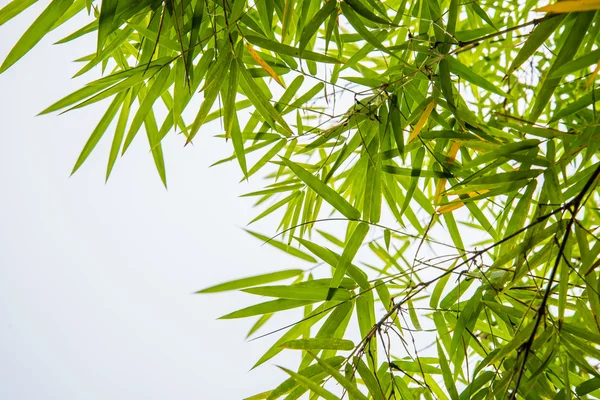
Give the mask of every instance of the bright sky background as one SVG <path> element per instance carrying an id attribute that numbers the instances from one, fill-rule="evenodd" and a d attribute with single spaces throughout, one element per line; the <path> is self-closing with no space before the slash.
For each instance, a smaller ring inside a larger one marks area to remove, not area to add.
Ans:
<path id="1" fill-rule="evenodd" d="M 274 340 L 270 338 L 248 343 L 243 339 L 253 320 L 217 321 L 217 317 L 255 302 L 253 296 L 234 293 L 194 296 L 193 291 L 227 280 L 269 271 L 309 266 L 256 241 L 241 229 L 255 214 L 249 201 L 237 197 L 261 184 L 259 176 L 250 183 L 237 184 L 241 176 L 234 162 L 211 169 L 207 166 L 232 151 L 221 140 L 210 137 L 217 132 L 203 131 L 193 146 L 184 148 L 182 139 L 169 135 L 164 143 L 169 189 L 165 191 L 156 172 L 143 135 L 139 134 L 125 157 L 118 160 L 111 178 L 105 186 L 104 177 L 111 136 L 105 137 L 78 173 L 68 178 L 75 160 L 104 109 L 105 103 L 61 116 L 54 114 L 36 118 L 38 112 L 88 81 L 89 77 L 72 81 L 70 77 L 80 68 L 71 61 L 87 54 L 95 47 L 95 34 L 67 45 L 50 45 L 84 23 L 81 18 L 50 34 L 38 47 L 0 77 L 1 132 L 0 139 L 0 319 L 0 399 L 239 399 L 271 388 L 285 377 L 273 364 L 292 365 L 292 360 L 280 357 L 249 373 L 250 368 Z M 0 28 L 0 59 L 4 59 L 11 47 L 48 2 L 42 2 Z"/>

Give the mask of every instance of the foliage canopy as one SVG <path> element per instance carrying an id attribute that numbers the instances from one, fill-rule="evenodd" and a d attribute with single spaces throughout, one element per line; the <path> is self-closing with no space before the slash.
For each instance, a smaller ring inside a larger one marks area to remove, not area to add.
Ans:
<path id="1" fill-rule="evenodd" d="M 232 156 L 216 163 L 236 161 L 245 180 L 262 171 L 266 180 L 263 190 L 247 194 L 261 210 L 253 222 L 271 215 L 280 215 L 276 238 L 250 231 L 252 235 L 296 258 L 304 267 L 236 280 L 199 291 L 203 293 L 237 290 L 271 299 L 232 312 L 223 319 L 257 317 L 249 335 L 265 332 L 272 314 L 289 311 L 292 322 L 256 364 L 261 365 L 283 351 L 297 351 L 302 361 L 293 369 L 281 367 L 290 379 L 252 399 L 296 399 L 310 392 L 310 398 L 339 399 L 558 399 L 600 397 L 600 282 L 597 270 L 600 263 L 599 219 L 600 129 L 596 108 L 600 93 L 596 78 L 600 68 L 600 0 L 568 0 L 541 7 L 535 0 L 103 0 L 52 0 L 2 62 L 0 73 L 11 67 L 48 33 L 81 12 L 90 14 L 90 22 L 58 42 L 65 43 L 90 34 L 97 35 L 97 48 L 81 58 L 79 76 L 99 67 L 105 74 L 41 112 L 72 111 L 106 99 L 106 110 L 75 163 L 73 173 L 83 164 L 104 134 L 113 133 L 106 178 L 141 130 L 145 132 L 160 179 L 167 185 L 161 141 L 168 134 L 180 135 L 183 145 L 193 141 L 209 121 L 220 120 L 225 145 L 232 147 Z M 0 26 L 33 4 L 36 0 L 14 0 L 0 11 Z M 200 98 L 199 107 L 187 107 L 195 97 Z"/>

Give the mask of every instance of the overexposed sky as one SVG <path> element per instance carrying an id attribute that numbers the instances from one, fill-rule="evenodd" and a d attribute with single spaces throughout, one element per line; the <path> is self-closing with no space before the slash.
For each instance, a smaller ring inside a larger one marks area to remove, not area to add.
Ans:
<path id="1" fill-rule="evenodd" d="M 218 130 L 203 129 L 193 145 L 184 149 L 182 139 L 169 135 L 164 142 L 169 188 L 166 192 L 157 176 L 144 134 L 140 133 L 124 158 L 119 158 L 108 184 L 103 183 L 112 133 L 110 129 L 83 167 L 70 178 L 71 167 L 107 104 L 99 105 L 63 115 L 35 116 L 44 108 L 87 82 L 90 78 L 69 79 L 81 67 L 71 61 L 94 51 L 95 34 L 66 45 L 55 46 L 51 44 L 85 23 L 82 17 L 53 32 L 11 69 L 0 76 L 0 184 L 0 399 L 239 399 L 271 388 L 286 377 L 272 363 L 292 366 L 294 358 L 282 356 L 249 373 L 249 369 L 273 341 L 273 337 L 248 343 L 243 339 L 253 320 L 216 321 L 217 317 L 260 300 L 244 294 L 192 295 L 196 290 L 230 279 L 281 269 L 307 267 L 306 263 L 261 244 L 240 229 L 256 214 L 248 200 L 237 197 L 261 185 L 258 176 L 249 183 L 238 183 L 241 176 L 235 162 L 208 169 L 209 164 L 231 153 L 230 145 L 212 137 Z M 0 28 L 0 59 L 4 58 L 17 39 L 48 2 L 43 1 Z"/>

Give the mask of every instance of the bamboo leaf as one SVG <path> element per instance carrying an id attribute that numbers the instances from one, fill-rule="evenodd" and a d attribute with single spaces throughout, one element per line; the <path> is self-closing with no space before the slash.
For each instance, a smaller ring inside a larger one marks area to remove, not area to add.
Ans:
<path id="1" fill-rule="evenodd" d="M 287 133 L 292 134 L 292 130 L 291 129 L 278 111 L 274 108 L 254 81 L 253 77 L 249 73 L 241 60 L 237 59 L 239 70 L 243 79 L 240 83 L 245 94 L 260 113 L 268 122 L 275 121 L 283 127 Z"/>
<path id="2" fill-rule="evenodd" d="M 349 219 L 360 219 L 360 212 L 335 191 L 327 185 L 300 166 L 289 160 L 282 157 L 282 159 L 286 166 L 291 169 L 294 174 L 304 182 L 313 190 L 333 207 Z"/>
<path id="3" fill-rule="evenodd" d="M 4 72 L 32 49 L 48 32 L 52 30 L 55 24 L 71 6 L 74 0 L 53 0 L 48 6 L 25 32 L 11 50 L 0 67 L 0 73 Z"/>
<path id="4" fill-rule="evenodd" d="M 343 350 L 348 351 L 352 350 L 356 347 L 353 342 L 349 340 L 330 338 L 313 338 L 309 339 L 305 339 L 289 341 L 282 344 L 279 346 L 290 349 L 311 350 Z"/>
<path id="5" fill-rule="evenodd" d="M 93 150 L 106 131 L 108 127 L 114 118 L 118 110 L 125 98 L 126 92 L 122 92 L 114 99 L 87 141 L 76 162 L 72 170 L 71 175 L 77 171 L 85 161 Z"/>
<path id="6" fill-rule="evenodd" d="M 336 265 L 334 274 L 330 285 L 330 289 L 334 289 L 338 287 L 347 271 L 348 267 L 351 263 L 363 242 L 369 230 L 369 224 L 362 222 L 358 224 L 347 243 L 341 256 Z"/>
<path id="7" fill-rule="evenodd" d="M 0 26 L 9 21 L 31 6 L 37 2 L 37 0 L 13 0 L 4 6 L 0 11 Z"/>
<path id="8" fill-rule="evenodd" d="M 286 45 L 264 38 L 252 35 L 248 35 L 244 37 L 251 43 L 262 48 L 263 49 L 270 50 L 278 54 L 281 54 L 312 61 L 324 63 L 340 64 L 342 61 L 332 57 L 306 50 L 302 51 L 301 56 L 299 49 Z"/>
<path id="9" fill-rule="evenodd" d="M 495 85 L 490 82 L 481 76 L 475 73 L 472 69 L 461 63 L 456 59 L 452 57 L 447 57 L 446 60 L 448 61 L 450 72 L 469 82 L 474 84 L 486 90 L 501 96 L 506 96 L 506 94 Z"/>
<path id="10" fill-rule="evenodd" d="M 285 84 L 272 68 L 266 63 L 254 49 L 251 44 L 248 43 L 247 46 L 248 51 L 251 56 L 267 73 L 270 76 L 280 85 L 285 88 Z"/>
<path id="11" fill-rule="evenodd" d="M 314 358 L 321 367 L 331 375 L 334 379 L 339 382 L 349 394 L 354 398 L 360 400 L 368 400 L 366 396 L 359 390 L 355 384 L 341 374 L 336 368 L 325 362 L 319 358 L 313 355 Z"/>
<path id="12" fill-rule="evenodd" d="M 294 269 L 290 270 L 280 271 L 258 275 L 250 277 L 238 279 L 213 286 L 201 290 L 195 293 L 210 293 L 227 291 L 240 289 L 273 282 L 295 277 L 303 273 L 304 270 Z"/>
<path id="13" fill-rule="evenodd" d="M 330 392 L 325 389 L 315 382 L 310 379 L 290 370 L 283 367 L 277 366 L 291 376 L 295 380 L 300 384 L 310 390 L 324 399 L 329 400 L 339 400 L 339 398 Z"/>
<path id="14" fill-rule="evenodd" d="M 291 255 L 299 258 L 309 262 L 316 262 L 316 260 L 311 256 L 293 247 L 276 240 L 252 231 L 245 229 L 246 232 L 268 244 L 277 248 Z"/>
<path id="15" fill-rule="evenodd" d="M 342 289 L 334 289 L 332 290 L 325 287 L 303 287 L 295 285 L 290 286 L 263 286 L 243 289 L 244 292 L 257 295 L 287 299 L 307 300 L 316 301 L 332 300 L 343 301 L 350 300 L 352 296 L 348 290 Z"/>
<path id="16" fill-rule="evenodd" d="M 218 319 L 231 319 L 244 318 L 287 310 L 300 307 L 314 303 L 314 300 L 304 300 L 282 299 L 277 299 L 247 307 L 225 315 Z"/>

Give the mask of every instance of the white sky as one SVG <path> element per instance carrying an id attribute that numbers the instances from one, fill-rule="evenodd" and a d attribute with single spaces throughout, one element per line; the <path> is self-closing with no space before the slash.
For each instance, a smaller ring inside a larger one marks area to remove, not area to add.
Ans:
<path id="1" fill-rule="evenodd" d="M 84 84 L 89 78 L 69 80 L 79 67 L 71 61 L 90 52 L 95 46 L 95 34 L 67 45 L 54 46 L 50 44 L 84 23 L 81 19 L 50 34 L 37 48 L 0 77 L 1 130 L 0 141 L 0 320 L 0 399 L 237 399 L 270 389 L 285 377 L 272 363 L 293 366 L 291 358 L 279 358 L 252 372 L 248 370 L 273 341 L 272 337 L 247 344 L 243 339 L 253 320 L 216 321 L 216 317 L 255 302 L 253 296 L 234 293 L 215 295 L 191 295 L 193 291 L 231 279 L 274 270 L 309 266 L 300 261 L 266 247 L 240 229 L 256 214 L 249 201 L 237 197 L 261 184 L 259 176 L 250 183 L 238 184 L 240 174 L 234 162 L 208 170 L 208 165 L 230 152 L 229 145 L 210 137 L 217 132 L 203 132 L 193 146 L 183 147 L 183 140 L 169 136 L 164 143 L 169 187 L 166 192 L 156 174 L 145 137 L 141 132 L 124 158 L 118 160 L 109 183 L 103 183 L 111 136 L 105 137 L 78 173 L 68 178 L 73 164 L 104 109 L 104 104 L 64 115 L 35 116 L 42 109 Z M 0 28 L 0 60 L 4 58 L 17 39 L 48 2 L 42 2 Z"/>

